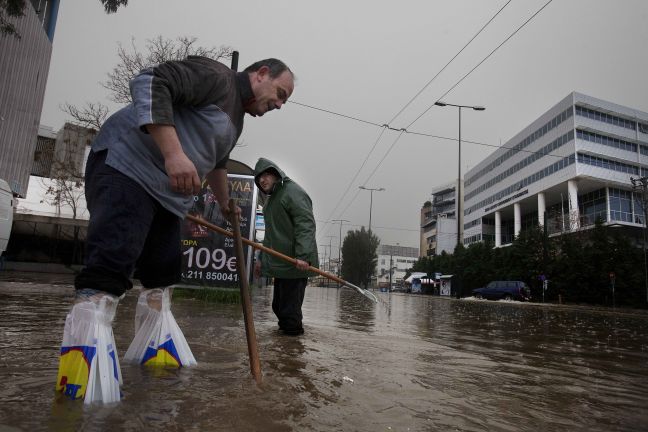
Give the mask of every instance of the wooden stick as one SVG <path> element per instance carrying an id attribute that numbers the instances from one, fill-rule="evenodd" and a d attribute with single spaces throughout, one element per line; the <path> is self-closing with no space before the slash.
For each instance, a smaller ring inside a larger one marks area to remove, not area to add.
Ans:
<path id="1" fill-rule="evenodd" d="M 236 206 L 234 200 L 230 199 L 229 204 L 230 213 L 233 215 L 232 220 L 234 243 L 237 261 L 237 265 L 244 318 L 248 349 L 251 372 L 257 384 L 260 384 L 262 377 L 259 358 L 253 317 L 244 255 L 242 240 L 238 218 L 235 212 Z"/>
<path id="2" fill-rule="evenodd" d="M 324 271 L 312 266 L 309 266 L 308 271 L 315 273 L 337 282 L 343 285 L 354 289 L 377 304 L 378 300 L 374 294 L 330 273 Z M 295 265 L 297 260 L 282 253 L 245 238 L 241 238 L 242 242 L 250 246 L 263 252 L 274 256 L 289 262 Z M 190 220 L 196 223 L 226 236 L 233 237 L 233 233 L 218 226 L 210 223 L 202 219 L 192 215 L 187 215 L 186 219 Z"/>

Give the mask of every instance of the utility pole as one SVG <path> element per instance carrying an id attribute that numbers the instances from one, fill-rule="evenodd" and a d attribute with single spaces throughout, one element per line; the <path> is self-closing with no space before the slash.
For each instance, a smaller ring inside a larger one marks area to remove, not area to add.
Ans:
<path id="1" fill-rule="evenodd" d="M 632 189 L 641 193 L 641 199 L 643 214 L 643 241 L 644 263 L 644 278 L 646 293 L 646 300 L 648 303 L 648 270 L 646 246 L 646 229 L 648 222 L 648 192 L 648 177 L 635 178 L 631 177 Z"/>
<path id="2" fill-rule="evenodd" d="M 337 276 L 341 278 L 341 250 L 342 244 L 341 240 L 342 224 L 344 222 L 349 222 L 351 221 L 340 219 L 336 219 L 338 220 L 332 220 L 332 222 L 338 222 L 340 223 L 339 232 L 339 238 L 338 259 L 338 267 Z M 338 281 L 338 289 L 341 285 Z"/>
<path id="3" fill-rule="evenodd" d="M 322 270 L 326 270 L 325 265 L 326 257 L 327 257 L 326 253 L 326 249 L 327 245 L 325 244 L 318 245 L 324 249 L 324 257 L 321 263 Z M 326 279 L 326 285 L 328 288 L 328 279 Z"/>

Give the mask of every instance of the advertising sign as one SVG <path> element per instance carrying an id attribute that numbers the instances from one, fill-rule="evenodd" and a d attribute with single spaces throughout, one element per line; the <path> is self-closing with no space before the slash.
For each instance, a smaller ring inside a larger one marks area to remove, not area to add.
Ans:
<path id="1" fill-rule="evenodd" d="M 237 287 L 239 282 L 234 244 L 234 239 L 212 231 L 186 219 L 183 223 L 181 241 L 183 262 L 181 278 L 181 284 L 186 285 L 224 287 Z M 234 200 L 241 209 L 240 229 L 242 237 L 252 240 L 255 219 L 257 190 L 253 176 L 228 174 L 228 181 L 230 198 Z M 209 187 L 204 183 L 200 193 L 194 197 L 194 204 L 188 213 L 233 233 L 233 228 L 221 213 L 220 206 Z M 251 258 L 250 247 L 244 247 L 244 252 L 247 272 L 249 277 Z"/>

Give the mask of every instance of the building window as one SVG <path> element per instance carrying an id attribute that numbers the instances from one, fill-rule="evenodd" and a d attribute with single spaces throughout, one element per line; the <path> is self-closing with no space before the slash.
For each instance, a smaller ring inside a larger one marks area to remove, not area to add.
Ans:
<path id="1" fill-rule="evenodd" d="M 579 207 L 579 211 L 581 218 L 581 226 L 593 225 L 598 218 L 603 222 L 607 221 L 607 211 L 605 190 L 604 188 L 582 195 L 578 197 Z"/>
<path id="2" fill-rule="evenodd" d="M 639 168 L 636 166 L 623 163 L 582 153 L 578 153 L 578 162 L 611 170 L 626 173 L 637 175 L 639 174 Z"/>
<path id="3" fill-rule="evenodd" d="M 632 192 L 614 188 L 610 188 L 609 191 L 610 196 L 609 200 L 610 210 L 610 216 L 611 220 L 629 222 L 633 222 L 632 205 Z"/>
<path id="4" fill-rule="evenodd" d="M 635 130 L 637 124 L 633 121 L 629 120 L 616 116 L 610 114 L 604 113 L 577 105 L 576 108 L 576 114 L 583 117 L 592 119 L 598 121 L 603 122 L 617 126 L 623 127 L 628 129 Z"/>
<path id="5" fill-rule="evenodd" d="M 515 145 L 505 153 L 465 181 L 465 186 L 469 185 L 481 177 L 488 173 L 521 150 L 525 148 L 538 139 L 573 115 L 573 110 L 571 106 L 565 110 L 534 132 Z"/>
<path id="6" fill-rule="evenodd" d="M 637 145 L 624 140 L 606 136 L 596 133 L 588 132 L 590 131 L 577 130 L 577 137 L 580 139 L 616 148 L 636 153 L 637 149 Z"/>
<path id="7" fill-rule="evenodd" d="M 469 192 L 465 195 L 464 199 L 468 200 L 473 197 L 521 170 L 541 158 L 566 144 L 567 143 L 572 141 L 574 136 L 572 131 L 569 132 L 558 138 L 532 154 L 528 157 L 507 169 L 507 170 L 492 178 L 475 189 Z M 532 180 L 531 183 L 537 180 Z M 528 181 L 532 179 L 527 179 Z"/>

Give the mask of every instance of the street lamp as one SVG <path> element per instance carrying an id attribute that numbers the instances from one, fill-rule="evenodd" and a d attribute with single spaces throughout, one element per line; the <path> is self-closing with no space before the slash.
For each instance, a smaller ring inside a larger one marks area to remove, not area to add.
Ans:
<path id="1" fill-rule="evenodd" d="M 321 269 L 325 271 L 326 271 L 326 265 L 325 263 L 327 259 L 326 248 L 329 245 L 325 244 L 318 245 L 324 249 L 324 257 L 321 263 Z M 326 279 L 326 287 L 330 286 L 329 285 L 329 281 L 327 277 Z M 330 261 L 330 257 L 329 255 L 329 259 Z"/>
<path id="2" fill-rule="evenodd" d="M 359 186 L 359 189 L 365 190 L 369 190 L 370 192 L 370 202 L 369 223 L 368 231 L 371 235 L 371 224 L 372 204 L 372 200 L 373 192 L 376 191 L 385 191 L 385 189 L 383 188 L 368 188 L 363 186 Z"/>
<path id="3" fill-rule="evenodd" d="M 332 239 L 334 236 L 332 235 L 330 236 L 325 236 L 329 238 L 329 246 L 328 244 L 329 250 L 328 269 L 329 273 L 331 271 L 331 267 L 332 249 L 332 243 L 331 245 Z"/>
<path id="4" fill-rule="evenodd" d="M 338 222 L 340 223 L 339 234 L 339 238 L 338 259 L 338 269 L 337 273 L 338 277 L 341 277 L 341 249 L 342 245 L 341 240 L 342 222 L 349 222 L 351 221 L 340 219 L 336 220 L 332 220 L 332 222 Z M 338 286 L 340 286 L 340 284 L 338 281 Z"/>
<path id="5" fill-rule="evenodd" d="M 461 188 L 461 108 L 469 108 L 478 111 L 484 111 L 486 107 L 478 106 L 473 106 L 459 105 L 447 103 L 438 100 L 434 105 L 442 107 L 449 106 L 457 107 L 459 116 L 458 131 L 458 180 L 456 192 L 456 207 L 457 229 L 457 245 L 462 245 L 461 236 L 461 226 L 463 219 L 462 215 Z"/>

